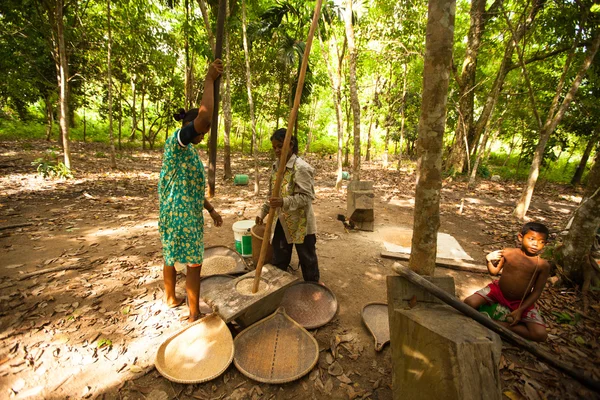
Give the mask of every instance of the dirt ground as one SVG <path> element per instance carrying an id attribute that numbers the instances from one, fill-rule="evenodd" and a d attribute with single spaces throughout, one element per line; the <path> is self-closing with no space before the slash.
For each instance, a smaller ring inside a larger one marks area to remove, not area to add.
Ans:
<path id="1" fill-rule="evenodd" d="M 30 164 L 50 146 L 47 142 L 23 142 L 0 142 L 0 295 L 0 398 L 207 399 L 309 399 L 392 399 L 390 346 L 386 345 L 381 353 L 374 350 L 374 340 L 361 321 L 361 307 L 370 302 L 386 302 L 386 276 L 392 274 L 392 261 L 380 257 L 385 238 L 391 227 L 411 227 L 415 176 L 410 163 L 400 170 L 383 168 L 380 162 L 365 163 L 363 179 L 375 181 L 375 232 L 346 231 L 335 216 L 346 213 L 346 191 L 335 191 L 335 160 L 312 155 L 305 158 L 317 168 L 315 209 L 318 227 L 317 242 L 322 281 L 336 294 L 340 309 L 332 322 L 312 332 L 321 347 L 318 367 L 301 379 L 285 385 L 258 384 L 237 371 L 233 363 L 221 377 L 205 384 L 185 385 L 168 382 L 152 366 L 157 347 L 173 332 L 185 325 L 186 306 L 171 310 L 162 305 L 162 253 L 157 227 L 158 206 L 157 183 L 162 155 L 160 151 L 123 153 L 116 171 L 109 169 L 108 150 L 99 145 L 74 143 L 72 161 L 76 171 L 74 180 L 43 180 Z M 474 189 L 466 190 L 464 182 L 446 180 L 443 187 L 441 231 L 453 235 L 469 255 L 482 264 L 486 251 L 511 246 L 520 224 L 509 215 L 520 188 L 515 183 L 482 181 Z M 540 301 L 550 327 L 550 340 L 542 346 L 567 361 L 575 363 L 600 380 L 600 358 L 596 339 L 600 329 L 597 293 L 587 317 L 573 324 L 554 318 L 554 311 L 566 312 L 572 319 L 583 306 L 576 290 L 549 286 Z M 598 397 L 567 376 L 552 369 L 515 347 L 505 344 L 501 366 L 502 386 L 505 398 L 587 398 Z M 212 202 L 224 218 L 224 226 L 217 229 L 206 216 L 205 236 L 206 246 L 219 245 L 234 247 L 233 222 L 254 218 L 265 193 L 265 172 L 271 163 L 266 155 L 261 161 L 263 190 L 257 198 L 252 192 L 252 186 L 233 186 L 232 182 L 223 182 L 219 170 L 216 196 Z M 529 216 L 547 223 L 552 231 L 559 231 L 576 205 L 580 194 L 564 187 L 549 185 L 540 187 Z M 461 300 L 490 281 L 489 276 L 438 268 L 435 274 L 454 276 Z M 338 348 L 343 375 L 330 375 L 331 344 L 336 338 L 345 340 Z M 233 173 L 247 173 L 253 179 L 250 157 L 233 156 Z M 178 292 L 184 293 L 184 279 L 178 280 Z"/>

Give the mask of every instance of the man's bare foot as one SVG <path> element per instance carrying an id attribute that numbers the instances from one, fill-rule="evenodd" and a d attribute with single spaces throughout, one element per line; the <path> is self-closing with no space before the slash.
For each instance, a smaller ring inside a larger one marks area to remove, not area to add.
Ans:
<path id="1" fill-rule="evenodd" d="M 176 308 L 182 305 L 185 300 L 185 298 L 180 299 L 176 298 L 171 299 L 167 298 L 165 298 L 164 303 L 170 308 Z"/>

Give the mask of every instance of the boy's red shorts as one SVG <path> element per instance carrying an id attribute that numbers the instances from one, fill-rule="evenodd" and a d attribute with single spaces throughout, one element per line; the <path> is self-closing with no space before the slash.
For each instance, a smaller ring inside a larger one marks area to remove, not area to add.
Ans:
<path id="1" fill-rule="evenodd" d="M 493 281 L 492 283 L 476 292 L 474 293 L 484 298 L 489 304 L 498 303 L 508 308 L 512 311 L 520 307 L 521 302 L 520 300 L 512 301 L 506 299 L 499 287 L 498 281 Z M 536 304 L 534 304 L 528 308 L 523 312 L 521 321 L 535 323 L 544 326 L 546 326 L 542 317 Z"/>

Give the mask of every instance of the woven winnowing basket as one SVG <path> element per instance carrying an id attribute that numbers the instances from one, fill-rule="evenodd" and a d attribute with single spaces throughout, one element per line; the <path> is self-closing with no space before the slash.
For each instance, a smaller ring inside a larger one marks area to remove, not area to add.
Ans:
<path id="1" fill-rule="evenodd" d="M 241 255 L 236 252 L 236 251 L 225 246 L 211 246 L 204 249 L 204 261 L 201 273 L 202 276 L 209 276 L 219 274 L 231 274 L 233 275 L 248 272 L 248 269 L 246 263 Z M 232 266 L 228 268 L 219 267 L 211 263 L 211 258 L 228 258 L 232 261 Z"/>
<path id="2" fill-rule="evenodd" d="M 241 373 L 254 380 L 265 383 L 278 384 L 290 382 L 298 379 L 310 372 L 317 363 L 319 355 L 319 350 L 317 342 L 312 335 L 287 315 L 281 306 L 275 313 L 242 331 L 234 340 L 235 348 L 234 364 Z"/>
<path id="3" fill-rule="evenodd" d="M 234 355 L 234 347 L 233 340 L 230 330 L 217 313 L 213 313 L 193 323 L 172 335 L 161 344 L 156 355 L 155 366 L 161 375 L 173 382 L 189 384 L 206 382 L 219 376 L 229 367 Z"/>
<path id="4" fill-rule="evenodd" d="M 338 309 L 338 303 L 335 294 L 328 288 L 320 284 L 313 282 L 302 282 L 289 287 L 286 291 L 281 302 L 281 306 L 285 308 L 287 314 L 294 320 L 306 329 L 315 329 L 329 323 L 334 317 Z"/>
<path id="5" fill-rule="evenodd" d="M 366 327 L 373 336 L 375 340 L 375 351 L 381 351 L 384 345 L 390 341 L 389 321 L 388 312 L 388 305 L 385 303 L 372 302 L 374 303 L 369 303 L 364 306 L 361 313 L 362 319 Z"/>

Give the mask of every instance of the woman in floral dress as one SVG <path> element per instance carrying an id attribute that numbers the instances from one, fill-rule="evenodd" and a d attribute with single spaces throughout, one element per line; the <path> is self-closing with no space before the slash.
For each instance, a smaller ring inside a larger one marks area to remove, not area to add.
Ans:
<path id="1" fill-rule="evenodd" d="M 204 223 L 203 212 L 204 207 L 208 211 L 216 226 L 222 226 L 222 218 L 205 197 L 205 172 L 203 164 L 196 149 L 191 144 L 199 144 L 210 129 L 214 105 L 214 80 L 221 74 L 223 69 L 221 61 L 217 59 L 210 66 L 204 84 L 204 91 L 200 107 L 186 112 L 182 109 L 175 116 L 175 120 L 182 120 L 182 128 L 177 130 L 166 140 L 158 188 L 159 196 L 159 230 L 163 247 L 164 264 L 163 271 L 166 295 L 165 302 L 170 307 L 178 307 L 185 300 L 176 298 L 175 287 L 177 271 L 176 266 L 187 267 L 186 284 L 186 293 L 190 312 L 188 320 L 192 322 L 200 318 L 199 304 L 200 276 L 204 250 L 203 227 Z"/>

